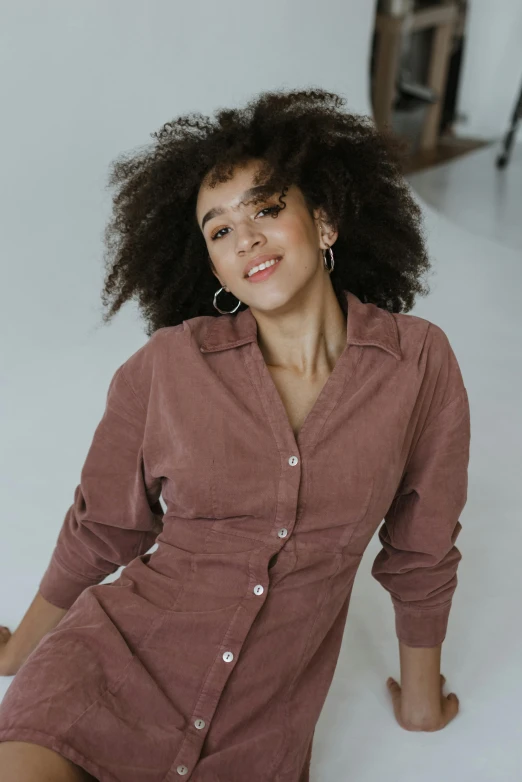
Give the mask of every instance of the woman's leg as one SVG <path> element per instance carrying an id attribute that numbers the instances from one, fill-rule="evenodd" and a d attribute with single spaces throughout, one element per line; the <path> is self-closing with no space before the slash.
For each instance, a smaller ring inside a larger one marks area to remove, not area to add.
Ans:
<path id="1" fill-rule="evenodd" d="M 98 782 L 95 778 L 80 767 L 53 750 L 43 746 L 23 741 L 5 741 L 0 743 L 0 754 L 1 782 Z"/>

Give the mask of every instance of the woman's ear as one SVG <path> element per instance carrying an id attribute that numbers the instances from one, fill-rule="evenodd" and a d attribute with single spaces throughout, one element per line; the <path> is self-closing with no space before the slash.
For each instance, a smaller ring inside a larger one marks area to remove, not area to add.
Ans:
<path id="1" fill-rule="evenodd" d="M 321 208 L 314 209 L 314 216 L 317 227 L 321 249 L 326 249 L 332 246 L 335 242 L 338 236 L 338 232 L 324 209 L 320 207 Z"/>

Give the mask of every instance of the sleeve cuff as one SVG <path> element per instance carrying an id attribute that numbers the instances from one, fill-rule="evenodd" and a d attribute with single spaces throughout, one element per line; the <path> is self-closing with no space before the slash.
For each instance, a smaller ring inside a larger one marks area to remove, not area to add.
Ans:
<path id="1" fill-rule="evenodd" d="M 42 595 L 48 602 L 57 607 L 68 610 L 73 604 L 82 592 L 89 586 L 98 584 L 105 578 L 107 574 L 100 574 L 100 578 L 94 580 L 85 578 L 80 575 L 73 574 L 62 565 L 54 554 L 40 582 L 39 590 Z"/>
<path id="2" fill-rule="evenodd" d="M 427 608 L 425 609 L 405 608 L 403 604 L 392 601 L 395 609 L 395 625 L 397 638 L 406 645 L 412 647 L 434 647 L 439 645 L 445 640 L 451 607 L 451 601 L 441 606 Z"/>

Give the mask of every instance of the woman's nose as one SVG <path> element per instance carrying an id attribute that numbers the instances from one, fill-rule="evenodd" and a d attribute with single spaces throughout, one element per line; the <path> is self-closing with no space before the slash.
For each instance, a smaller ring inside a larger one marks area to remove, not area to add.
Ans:
<path id="1" fill-rule="evenodd" d="M 236 230 L 236 250 L 250 251 L 252 247 L 257 243 L 263 243 L 263 234 L 255 227 L 248 227 Z"/>

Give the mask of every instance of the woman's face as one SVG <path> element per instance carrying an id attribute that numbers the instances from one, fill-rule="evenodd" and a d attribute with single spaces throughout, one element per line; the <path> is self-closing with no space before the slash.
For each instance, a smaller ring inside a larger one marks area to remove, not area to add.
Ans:
<path id="1" fill-rule="evenodd" d="M 314 209 L 314 218 L 310 215 L 301 190 L 292 184 L 283 196 L 286 207 L 277 211 L 279 191 L 260 202 L 248 203 L 251 197 L 245 192 L 254 185 L 253 179 L 259 163 L 253 160 L 243 167 L 237 169 L 230 180 L 211 189 L 202 184 L 197 198 L 196 217 L 206 242 L 208 253 L 213 265 L 213 272 L 222 286 L 247 305 L 262 310 L 268 310 L 283 306 L 307 286 L 323 282 L 320 276 L 329 273 L 324 269 L 323 250 L 332 245 L 338 234 L 320 217 L 325 215 Z M 255 282 L 245 277 L 245 265 L 259 255 L 278 256 L 282 257 L 268 278 Z M 210 219 L 204 217 L 211 211 Z"/>

